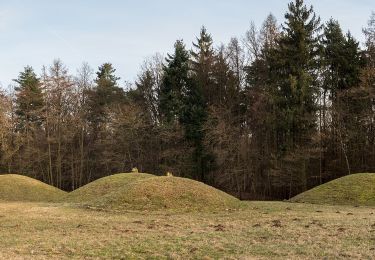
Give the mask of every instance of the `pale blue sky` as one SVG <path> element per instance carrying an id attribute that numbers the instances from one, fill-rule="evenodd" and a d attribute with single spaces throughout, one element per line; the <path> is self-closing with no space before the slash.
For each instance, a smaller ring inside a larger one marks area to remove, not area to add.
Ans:
<path id="1" fill-rule="evenodd" d="M 49 65 L 54 58 L 61 58 L 73 74 L 85 60 L 95 69 L 103 62 L 112 62 L 122 80 L 134 80 L 143 60 L 157 52 L 164 54 L 171 51 L 175 40 L 182 38 L 189 46 L 199 32 L 201 25 L 205 25 L 214 38 L 215 44 L 227 43 L 232 36 L 242 37 L 252 20 L 259 26 L 270 11 L 277 17 L 279 22 L 283 22 L 283 16 L 287 9 L 288 0 L 184 0 L 100 0 L 0 0 L 0 82 L 5 88 L 26 65 L 32 65 L 39 74 L 43 65 Z M 344 30 L 350 30 L 357 39 L 364 40 L 361 31 L 375 7 L 375 0 L 310 0 L 305 3 L 313 4 L 316 12 L 325 21 L 332 17 L 339 20 Z"/>

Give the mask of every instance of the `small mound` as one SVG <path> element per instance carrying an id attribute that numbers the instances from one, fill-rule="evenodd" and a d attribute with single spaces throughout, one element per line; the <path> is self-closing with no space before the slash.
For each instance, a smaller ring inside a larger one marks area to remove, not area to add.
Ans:
<path id="1" fill-rule="evenodd" d="M 341 205 L 368 206 L 375 206 L 375 173 L 362 173 L 360 174 L 353 174 L 324 184 L 298 195 L 290 200 L 293 202 L 306 203 L 318 204 Z"/>
<path id="2" fill-rule="evenodd" d="M 102 178 L 92 182 L 70 193 L 66 196 L 65 201 L 69 202 L 78 203 L 82 203 L 90 201 L 101 197 L 109 193 L 114 192 L 118 189 L 125 186 L 129 185 L 135 181 L 147 178 L 154 177 L 154 175 L 142 173 L 120 173 L 122 174 L 117 174 Z"/>
<path id="3" fill-rule="evenodd" d="M 108 194 L 96 200 L 91 201 L 87 206 L 95 208 L 100 208 L 118 210 L 124 209 L 139 210 L 158 210 L 162 209 L 183 210 L 202 210 L 225 209 L 233 209 L 238 208 L 240 204 L 239 200 L 223 192 L 202 183 L 188 179 L 176 177 L 154 177 L 136 181 L 131 184 L 116 191 Z"/>
<path id="4" fill-rule="evenodd" d="M 66 193 L 63 191 L 39 181 L 25 176 L 10 174 L 5 175 L 0 175 L 0 200 L 4 201 L 8 201 L 39 202 L 56 202 L 60 200 Z"/>

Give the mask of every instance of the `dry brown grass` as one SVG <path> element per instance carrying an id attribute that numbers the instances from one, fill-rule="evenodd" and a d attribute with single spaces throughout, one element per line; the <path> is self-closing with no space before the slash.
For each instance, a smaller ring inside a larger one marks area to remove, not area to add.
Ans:
<path id="1" fill-rule="evenodd" d="M 134 258 L 163 259 L 216 259 L 220 258 L 237 259 L 373 259 L 375 255 L 375 208 L 336 206 L 324 206 L 269 202 L 248 202 L 242 210 L 236 211 L 199 212 L 179 213 L 155 211 L 134 211 L 118 214 L 81 209 L 55 204 L 15 203 L 0 203 L 0 259 L 130 259 Z"/>

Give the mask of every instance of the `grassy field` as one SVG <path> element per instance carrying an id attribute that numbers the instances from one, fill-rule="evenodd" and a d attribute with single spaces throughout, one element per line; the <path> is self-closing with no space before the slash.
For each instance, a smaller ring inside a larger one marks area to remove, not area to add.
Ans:
<path id="1" fill-rule="evenodd" d="M 71 207 L 67 204 L 33 203 L 21 202 L 1 202 L 0 207 L 0 258 L 5 259 L 122 259 L 142 258 L 153 259 L 215 259 L 219 258 L 236 259 L 375 259 L 375 208 L 346 206 L 325 206 L 280 202 L 246 202 L 240 210 L 232 211 L 176 213 L 168 211 L 133 211 L 117 213 Z"/>

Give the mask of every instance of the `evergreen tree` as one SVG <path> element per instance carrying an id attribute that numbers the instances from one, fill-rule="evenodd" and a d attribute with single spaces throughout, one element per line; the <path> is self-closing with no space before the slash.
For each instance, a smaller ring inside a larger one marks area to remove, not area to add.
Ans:
<path id="1" fill-rule="evenodd" d="M 44 118 L 45 104 L 45 97 L 41 82 L 34 72 L 33 67 L 28 66 L 19 74 L 18 78 L 14 80 L 17 84 L 15 88 L 14 112 L 15 114 L 14 122 L 15 130 L 18 133 L 12 137 L 10 144 L 14 151 L 11 157 L 9 157 L 15 164 L 14 170 L 28 174 L 34 173 L 36 177 L 35 171 L 39 162 L 37 157 L 34 155 L 39 153 L 40 138 L 43 136 L 42 127 L 45 117 Z"/>
<path id="2" fill-rule="evenodd" d="M 206 181 L 205 175 L 207 170 L 208 170 L 206 158 L 207 157 L 206 152 L 203 145 L 203 141 L 204 135 L 203 126 L 206 119 L 206 113 L 205 106 L 202 93 L 196 81 L 192 80 L 187 89 L 183 92 L 182 101 L 182 108 L 181 112 L 180 121 L 183 126 L 185 130 L 185 135 L 187 140 L 192 143 L 193 149 L 193 157 L 192 157 L 194 164 L 193 172 L 196 178 L 197 178 L 204 182 Z"/>
<path id="3" fill-rule="evenodd" d="M 358 109 L 361 107 L 352 97 L 352 91 L 358 86 L 361 67 L 361 57 L 358 43 L 350 34 L 344 35 L 338 22 L 332 19 L 326 25 L 324 29 L 324 36 L 322 41 L 323 49 L 322 59 L 323 71 L 323 87 L 322 85 L 323 94 L 322 98 L 323 102 L 322 133 L 325 153 L 323 157 L 330 157 L 334 158 L 342 154 L 341 158 L 345 158 L 345 166 L 342 170 L 344 173 L 346 169 L 350 174 L 350 164 L 349 155 L 351 132 L 350 128 L 355 125 L 359 127 L 356 123 L 355 116 L 351 114 L 355 109 L 359 113 Z M 327 100 L 327 95 L 331 102 L 330 122 L 326 122 Z M 325 168 L 331 166 L 323 163 L 323 175 L 326 170 Z M 331 123 L 330 132 L 327 132 L 326 126 Z M 322 161 L 325 162 L 326 158 Z"/>
<path id="4" fill-rule="evenodd" d="M 92 123 L 96 124 L 104 122 L 106 117 L 106 109 L 112 105 L 117 104 L 123 103 L 125 100 L 125 93 L 123 89 L 119 87 L 117 82 L 120 78 L 115 75 L 115 70 L 111 63 L 105 63 L 100 66 L 95 80 L 96 86 L 91 90 L 89 90 L 89 106 L 90 110 L 89 115 L 89 119 Z"/>
<path id="5" fill-rule="evenodd" d="M 216 98 L 214 105 L 218 106 L 233 107 L 233 102 L 237 102 L 238 92 L 236 78 L 233 71 L 231 70 L 229 65 L 225 57 L 224 50 L 225 52 L 224 46 L 221 46 L 215 56 L 215 61 L 213 65 L 213 70 L 212 74 L 213 82 L 213 91 Z"/>
<path id="6" fill-rule="evenodd" d="M 345 43 L 345 37 L 339 24 L 338 21 L 331 18 L 324 26 L 324 34 L 321 43 L 321 61 L 322 69 L 321 93 L 320 124 L 321 137 L 320 144 L 321 155 L 320 158 L 320 183 L 322 183 L 329 166 L 327 163 L 330 159 L 328 155 L 334 154 L 333 157 L 337 157 L 337 148 L 338 146 L 336 142 L 337 138 L 333 132 L 329 132 L 335 127 L 328 127 L 333 122 L 337 122 L 334 114 L 329 111 L 331 102 L 336 106 L 336 102 L 332 100 L 337 100 L 337 93 L 342 87 L 343 77 L 342 72 L 343 50 Z M 330 116 L 331 114 L 332 120 L 327 120 Z"/>
<path id="7" fill-rule="evenodd" d="M 213 85 L 213 80 L 212 76 L 214 63 L 214 51 L 212 45 L 213 43 L 211 35 L 208 33 L 205 27 L 201 27 L 200 36 L 196 39 L 196 43 L 193 43 L 194 50 L 191 51 L 192 62 L 192 70 L 199 88 L 201 89 L 204 96 L 205 104 L 211 105 L 214 101 L 217 94 L 214 90 Z"/>
<path id="8" fill-rule="evenodd" d="M 358 88 L 360 81 L 360 75 L 363 63 L 359 47 L 359 43 L 348 33 L 344 36 L 338 23 L 332 20 L 327 25 L 323 42 L 324 46 L 324 63 L 326 67 L 324 76 L 325 82 L 324 88 L 329 92 L 332 104 L 331 109 L 332 132 L 331 141 L 332 145 L 329 146 L 328 152 L 332 157 L 342 154 L 341 158 L 345 158 L 345 168 L 341 171 L 350 173 L 353 166 L 350 157 L 356 156 L 351 154 L 351 150 L 355 149 L 358 150 L 358 145 L 365 146 L 365 136 L 357 132 L 363 127 L 361 116 L 368 108 L 368 103 L 365 98 L 357 98 L 361 91 Z"/>
<path id="9" fill-rule="evenodd" d="M 276 18 L 271 14 L 269 14 L 263 24 L 259 34 L 252 37 L 250 50 L 254 50 L 257 49 L 257 52 L 251 51 L 254 58 L 250 64 L 245 67 L 246 75 L 246 88 L 257 88 L 265 91 L 270 83 L 270 73 L 269 69 L 270 63 L 269 56 L 276 50 L 278 41 L 280 36 L 279 27 L 278 27 Z M 247 34 L 254 34 L 257 32 L 250 33 L 251 31 Z M 252 25 L 253 27 L 256 25 Z"/>
<path id="10" fill-rule="evenodd" d="M 297 0 L 289 4 L 289 12 L 285 15 L 286 21 L 283 27 L 284 31 L 278 42 L 278 47 L 272 56 L 271 73 L 275 76 L 273 93 L 278 112 L 280 121 L 278 138 L 281 151 L 295 148 L 299 145 L 307 144 L 311 138 L 312 133 L 315 131 L 315 118 L 316 106 L 315 99 L 317 90 L 316 81 L 317 77 L 316 72 L 317 65 L 316 61 L 318 53 L 318 33 L 321 28 L 320 23 L 320 19 L 316 17 L 312 7 L 308 8 L 304 5 L 303 0 Z"/>
<path id="11" fill-rule="evenodd" d="M 317 60 L 319 52 L 319 33 L 321 29 L 320 20 L 315 14 L 312 6 L 308 8 L 302 0 L 296 0 L 288 5 L 288 11 L 285 15 L 286 21 L 282 27 L 283 31 L 277 42 L 277 46 L 269 54 L 270 69 L 269 94 L 271 98 L 272 109 L 276 122 L 269 127 L 273 127 L 273 135 L 275 151 L 273 153 L 273 169 L 272 174 L 276 185 L 284 188 L 284 196 L 289 197 L 298 192 L 307 189 L 308 173 L 308 163 L 313 156 L 313 138 L 316 133 L 316 113 L 317 109 L 316 100 L 318 90 L 317 81 L 318 77 L 317 72 L 318 65 Z"/>
<path id="12" fill-rule="evenodd" d="M 364 64 L 359 46 L 359 42 L 352 36 L 350 32 L 346 33 L 346 38 L 343 50 L 345 59 L 344 60 L 343 73 L 344 77 L 343 88 L 345 89 L 356 86 L 360 83 L 360 76 L 361 70 Z"/>
<path id="13" fill-rule="evenodd" d="M 164 119 L 166 124 L 180 123 L 184 129 L 186 140 L 192 145 L 193 149 L 192 158 L 193 166 L 191 176 L 205 181 L 204 174 L 205 167 L 203 143 L 203 125 L 206 117 L 204 100 L 201 89 L 195 78 L 191 77 L 191 72 L 189 67 L 190 57 L 182 41 L 177 41 L 175 45 L 175 51 L 174 55 L 168 55 L 167 64 L 164 68 L 164 76 L 160 92 L 160 110 Z"/>
<path id="14" fill-rule="evenodd" d="M 20 129 L 25 129 L 31 124 L 35 123 L 40 125 L 42 121 L 41 111 L 44 105 L 44 100 L 40 80 L 36 75 L 32 67 L 28 66 L 20 73 L 18 78 L 14 80 L 19 85 L 15 89 L 16 101 L 15 99 L 16 107 L 16 114 L 19 118 L 19 125 Z"/>
<path id="15" fill-rule="evenodd" d="M 360 83 L 360 72 L 363 65 L 362 55 L 359 48 L 359 44 L 350 33 L 343 35 L 341 28 L 338 22 L 332 19 L 325 25 L 324 33 L 324 37 L 322 41 L 323 47 L 323 61 L 324 69 L 323 75 L 324 81 L 323 88 L 330 93 L 330 97 L 333 102 L 337 102 L 337 95 L 343 91 L 347 91 L 356 86 Z"/>
<path id="16" fill-rule="evenodd" d="M 159 54 L 153 55 L 153 57 L 146 59 L 141 68 L 141 72 L 139 73 L 138 78 L 135 83 L 136 88 L 128 93 L 131 94 L 131 100 L 136 102 L 143 108 L 145 112 L 145 116 L 149 118 L 150 123 L 157 125 L 160 123 L 159 103 L 159 99 L 160 89 L 163 73 L 163 57 Z"/>
<path id="17" fill-rule="evenodd" d="M 120 78 L 114 75 L 116 71 L 113 67 L 111 63 L 105 63 L 99 67 L 99 71 L 96 73 L 97 75 L 95 82 L 97 85 L 96 90 L 98 94 L 99 100 L 98 98 L 99 103 L 96 105 L 107 105 L 116 102 L 121 102 L 124 98 L 124 90 L 120 87 L 119 87 L 117 82 Z"/>
<path id="18" fill-rule="evenodd" d="M 127 94 L 131 96 L 131 100 L 140 105 L 144 110 L 144 116 L 148 119 L 147 121 L 151 123 L 157 123 L 158 119 L 158 110 L 156 106 L 157 104 L 155 89 L 156 81 L 151 71 L 146 69 L 138 78 L 136 85 L 136 89 L 129 91 Z"/>
<path id="19" fill-rule="evenodd" d="M 324 31 L 324 37 L 322 41 L 323 46 L 324 50 L 323 59 L 323 63 L 325 67 L 324 72 L 324 81 L 323 88 L 330 93 L 332 100 L 336 96 L 336 92 L 338 89 L 342 89 L 343 77 L 342 72 L 343 58 L 343 51 L 345 43 L 345 38 L 343 34 L 340 26 L 338 22 L 332 19 L 325 25 Z"/>
<path id="20" fill-rule="evenodd" d="M 369 97 L 367 91 L 360 88 L 361 79 L 360 78 L 363 67 L 363 62 L 361 52 L 359 48 L 359 43 L 348 32 L 343 50 L 343 67 L 342 65 L 343 81 L 342 88 L 339 92 L 339 98 L 336 102 L 337 126 L 342 149 L 346 159 L 348 174 L 351 174 L 352 171 L 360 171 L 361 167 L 361 156 L 367 152 L 363 150 L 367 143 L 366 136 L 368 120 L 367 122 L 368 111 L 374 111 L 371 102 L 371 97 Z"/>
<path id="21" fill-rule="evenodd" d="M 166 59 L 167 64 L 163 67 L 164 73 L 162 84 L 160 89 L 159 100 L 159 108 L 163 118 L 164 122 L 171 123 L 180 119 L 182 111 L 182 97 L 184 92 L 189 89 L 191 84 L 192 84 L 192 80 L 189 76 L 189 55 L 182 40 L 178 40 L 175 44 L 175 50 L 173 55 L 168 54 L 168 56 Z"/>

